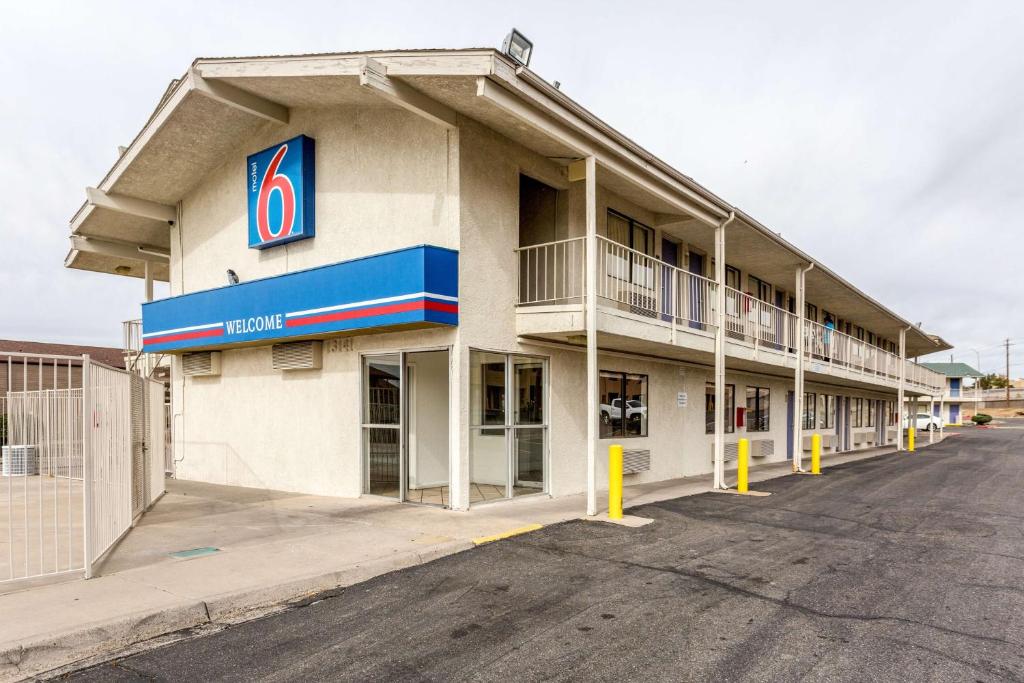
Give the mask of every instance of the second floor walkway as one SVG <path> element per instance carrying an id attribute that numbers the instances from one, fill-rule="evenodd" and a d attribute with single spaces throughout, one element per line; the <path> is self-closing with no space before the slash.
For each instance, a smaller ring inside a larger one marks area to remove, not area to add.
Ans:
<path id="1" fill-rule="evenodd" d="M 816 375 L 866 385 L 898 388 L 901 366 L 906 374 L 906 388 L 915 394 L 938 395 L 943 392 L 944 376 L 883 348 L 795 314 L 769 302 L 598 236 L 597 277 L 598 331 L 614 348 L 658 354 L 658 347 L 678 349 L 683 357 L 705 362 L 714 349 L 714 338 L 719 326 L 724 326 L 729 367 L 795 366 L 801 334 L 809 379 Z M 517 329 L 521 335 L 572 341 L 585 331 L 583 311 L 586 286 L 586 240 L 582 237 L 518 248 L 518 288 Z"/>

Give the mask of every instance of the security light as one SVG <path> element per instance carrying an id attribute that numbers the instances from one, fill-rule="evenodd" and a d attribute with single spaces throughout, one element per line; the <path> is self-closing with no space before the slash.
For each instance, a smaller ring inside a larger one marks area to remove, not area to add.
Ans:
<path id="1" fill-rule="evenodd" d="M 514 27 L 504 40 L 502 50 L 509 57 L 524 67 L 528 66 L 532 53 L 533 43 Z"/>
<path id="2" fill-rule="evenodd" d="M 229 285 L 235 285 L 239 283 L 239 279 L 236 273 L 231 269 L 227 269 L 226 273 Z"/>

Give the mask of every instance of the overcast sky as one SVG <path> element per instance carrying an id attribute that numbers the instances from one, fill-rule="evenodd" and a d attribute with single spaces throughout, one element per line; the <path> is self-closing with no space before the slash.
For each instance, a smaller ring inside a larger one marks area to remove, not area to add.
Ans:
<path id="1" fill-rule="evenodd" d="M 0 338 L 119 345 L 121 320 L 138 317 L 143 284 L 138 280 L 64 269 L 69 219 L 84 199 L 84 186 L 96 184 L 146 120 L 170 79 L 181 75 L 194 57 L 407 48 L 497 46 L 513 24 L 535 42 L 533 69 L 640 144 L 754 216 L 905 317 L 954 343 L 956 359 L 975 364 L 977 349 L 983 370 L 1002 370 L 1002 339 L 1014 339 L 1012 375 L 1024 375 L 1024 230 L 1024 2 L 606 2 L 568 3 L 546 2 L 283 2 L 55 3 L 38 0 L 6 5 L 0 25 L 0 186 L 4 188 L 0 221 Z"/>

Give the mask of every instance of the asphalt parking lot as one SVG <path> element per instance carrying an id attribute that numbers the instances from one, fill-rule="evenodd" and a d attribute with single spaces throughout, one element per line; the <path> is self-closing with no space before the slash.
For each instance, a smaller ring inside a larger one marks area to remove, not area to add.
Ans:
<path id="1" fill-rule="evenodd" d="M 70 677 L 75 681 L 146 680 L 464 680 L 867 681 L 988 681 L 1024 679 L 1024 420 L 999 429 L 969 429 L 919 453 L 891 455 L 837 466 L 820 477 L 790 476 L 757 485 L 774 494 L 765 498 L 706 494 L 635 508 L 631 513 L 654 518 L 655 523 L 636 530 L 592 522 L 569 522 L 381 577 L 274 615 L 77 672 Z"/>

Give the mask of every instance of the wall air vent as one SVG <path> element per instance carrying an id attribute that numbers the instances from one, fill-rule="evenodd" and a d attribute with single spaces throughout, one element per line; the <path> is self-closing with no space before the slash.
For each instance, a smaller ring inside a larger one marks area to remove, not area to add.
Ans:
<path id="1" fill-rule="evenodd" d="M 738 443 L 724 443 L 724 462 L 732 462 L 738 460 Z M 711 459 L 713 463 L 714 460 L 714 445 L 712 442 L 710 445 Z"/>
<path id="2" fill-rule="evenodd" d="M 182 364 L 183 374 L 187 376 L 219 376 L 221 373 L 221 355 L 219 351 L 206 351 L 202 352 L 185 353 L 182 357 Z"/>
<path id="3" fill-rule="evenodd" d="M 322 369 L 322 341 L 299 341 L 272 345 L 272 365 L 274 369 L 284 371 L 308 369 Z"/>
<path id="4" fill-rule="evenodd" d="M 823 451 L 828 448 L 834 448 L 836 436 L 835 434 L 821 434 L 821 443 Z M 803 437 L 802 446 L 803 450 L 808 452 L 812 450 L 812 435 L 806 435 Z"/>
<path id="5" fill-rule="evenodd" d="M 648 449 L 628 449 L 623 451 L 623 474 L 633 474 L 650 470 L 651 460 L 651 451 Z"/>
<path id="6" fill-rule="evenodd" d="M 775 443 L 774 439 L 756 439 L 751 442 L 751 457 L 768 457 L 774 455 L 774 447 Z"/>

